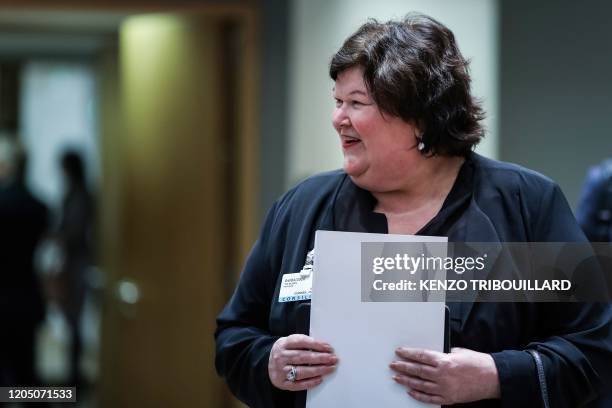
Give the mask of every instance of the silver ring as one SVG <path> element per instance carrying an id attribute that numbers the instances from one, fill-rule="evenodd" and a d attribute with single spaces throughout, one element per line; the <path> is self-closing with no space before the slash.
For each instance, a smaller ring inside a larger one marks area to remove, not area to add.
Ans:
<path id="1" fill-rule="evenodd" d="M 295 366 L 291 366 L 291 368 L 289 372 L 287 373 L 286 378 L 287 380 L 291 382 L 295 382 L 297 378 L 297 369 Z"/>

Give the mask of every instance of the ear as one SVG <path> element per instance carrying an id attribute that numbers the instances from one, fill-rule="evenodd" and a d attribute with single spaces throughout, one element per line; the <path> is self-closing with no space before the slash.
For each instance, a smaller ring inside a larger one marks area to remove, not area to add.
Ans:
<path id="1" fill-rule="evenodd" d="M 414 133 L 415 140 L 418 142 L 422 141 L 424 135 L 424 131 L 420 127 L 416 126 L 413 125 Z"/>
<path id="2" fill-rule="evenodd" d="M 413 120 L 411 124 L 415 127 L 415 137 L 418 139 L 422 139 L 425 132 L 425 125 L 422 120 Z"/>

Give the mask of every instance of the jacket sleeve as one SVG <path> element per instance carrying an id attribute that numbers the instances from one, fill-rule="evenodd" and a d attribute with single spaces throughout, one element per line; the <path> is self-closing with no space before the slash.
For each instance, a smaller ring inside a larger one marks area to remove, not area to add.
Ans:
<path id="1" fill-rule="evenodd" d="M 612 310 L 610 304 L 598 303 L 541 303 L 532 305 L 533 312 L 537 313 L 541 336 L 527 345 L 525 350 L 508 350 L 492 354 L 494 360 L 498 369 L 503 407 L 542 407 L 542 392 L 534 359 L 528 350 L 534 350 L 539 354 L 543 365 L 545 381 L 550 407 L 578 407 L 596 399 L 610 387 L 612 362 Z M 584 236 L 577 224 L 565 199 L 558 186 L 554 185 L 543 195 L 535 221 L 533 240 L 541 242 L 585 242 Z"/>
<path id="2" fill-rule="evenodd" d="M 217 328 L 215 333 L 216 347 L 216 356 L 215 363 L 218 374 L 224 378 L 235 396 L 252 408 L 263 407 L 275 407 L 283 394 L 270 383 L 268 372 L 268 364 L 269 354 L 273 344 L 280 337 L 271 335 L 268 328 L 268 321 L 271 302 L 275 288 L 275 273 L 271 270 L 268 249 L 268 241 L 275 241 L 271 235 L 276 209 L 276 203 L 268 213 L 258 241 L 254 245 L 242 272 L 238 285 L 232 297 L 217 319 Z"/>

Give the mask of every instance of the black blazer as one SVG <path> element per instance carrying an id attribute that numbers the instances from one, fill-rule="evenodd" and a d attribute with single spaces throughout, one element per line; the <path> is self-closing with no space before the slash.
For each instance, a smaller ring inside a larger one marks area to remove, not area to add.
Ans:
<path id="1" fill-rule="evenodd" d="M 16 182 L 11 185 L 0 189 L 0 278 L 2 282 L 0 286 L 0 320 L 7 329 L 6 335 L 10 333 L 9 327 L 13 327 L 15 324 L 33 326 L 44 318 L 44 304 L 41 289 L 34 270 L 33 261 L 35 250 L 47 227 L 48 215 L 47 208 L 26 189 L 25 185 Z"/>
<path id="2" fill-rule="evenodd" d="M 303 405 L 304 394 L 278 390 L 270 383 L 267 368 L 270 349 L 277 338 L 299 332 L 306 325 L 302 302 L 279 303 L 277 299 L 282 274 L 300 272 L 308 251 L 313 249 L 315 230 L 327 230 L 387 233 L 386 216 L 373 212 L 375 201 L 370 193 L 355 186 L 343 171 L 334 171 L 309 178 L 288 192 L 273 205 L 267 216 L 260 236 L 247 261 L 234 294 L 217 319 L 216 344 L 216 368 L 237 397 L 251 407 L 290 407 Z M 534 359 L 526 350 L 537 350 L 542 357 L 551 406 L 575 408 L 595 399 L 612 380 L 612 308 L 607 304 L 452 303 L 451 307 L 451 341 L 453 347 L 463 347 L 492 354 L 499 373 L 502 399 L 463 404 L 467 407 L 542 407 L 539 383 Z M 490 160 L 471 153 L 462 167 L 455 183 L 441 210 L 418 234 L 447 236 L 453 242 L 569 242 L 585 240 L 559 187 L 548 178 L 519 166 Z"/>

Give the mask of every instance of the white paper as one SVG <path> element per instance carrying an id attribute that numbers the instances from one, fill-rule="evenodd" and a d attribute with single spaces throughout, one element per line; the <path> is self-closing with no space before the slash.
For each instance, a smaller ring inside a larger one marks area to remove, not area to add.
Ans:
<path id="1" fill-rule="evenodd" d="M 332 345 L 339 359 L 339 363 L 335 372 L 325 377 L 323 383 L 307 393 L 307 408 L 370 407 L 398 408 L 425 407 L 434 406 L 416 401 L 408 395 L 405 387 L 398 384 L 392 379 L 394 372 L 388 367 L 391 362 L 398 359 L 394 351 L 401 345 L 443 351 L 445 308 L 444 302 L 361 302 L 361 242 L 447 242 L 447 237 L 437 237 L 316 231 L 310 333 L 312 337 L 325 341 Z"/>

